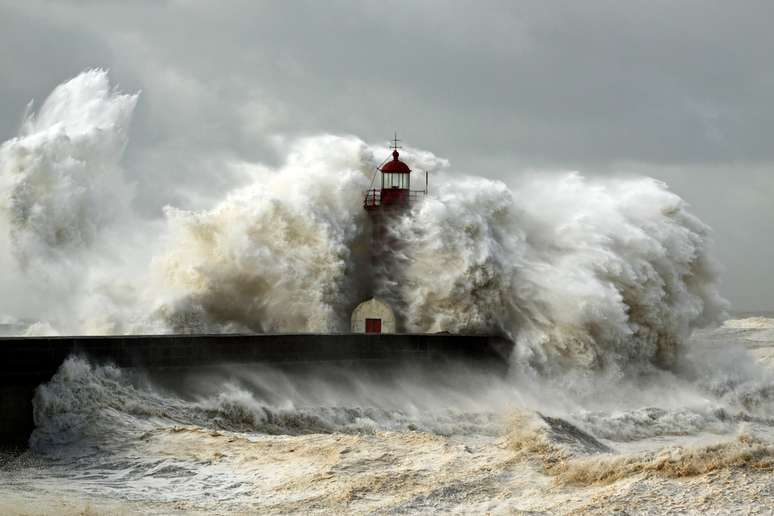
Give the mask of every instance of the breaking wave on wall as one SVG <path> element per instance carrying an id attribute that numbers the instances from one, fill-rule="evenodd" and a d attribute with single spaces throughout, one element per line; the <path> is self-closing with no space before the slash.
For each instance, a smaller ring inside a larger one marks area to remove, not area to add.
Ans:
<path id="1" fill-rule="evenodd" d="M 632 363 L 672 363 L 677 349 L 695 327 L 715 321 L 725 306 L 717 290 L 717 274 L 709 255 L 710 231 L 665 184 L 649 178 L 589 179 L 576 173 L 548 174 L 506 182 L 454 174 L 446 161 L 426 151 L 406 149 L 402 157 L 416 170 L 429 170 L 435 186 L 431 196 L 391 224 L 390 230 L 402 243 L 391 258 L 397 265 L 388 285 L 369 285 L 368 258 L 369 223 L 361 198 L 384 152 L 352 136 L 303 137 L 293 143 L 283 163 L 275 168 L 250 163 L 251 180 L 208 209 L 193 211 L 166 206 L 163 220 L 140 222 L 131 210 L 132 179 L 120 164 L 138 94 L 125 94 L 110 86 L 106 71 L 91 70 L 57 87 L 36 113 L 28 116 L 18 136 L 0 146 L 0 210 L 13 258 L 32 285 L 47 276 L 62 284 L 52 297 L 50 285 L 24 295 L 38 295 L 43 308 L 33 332 L 104 333 L 227 331 L 347 331 L 350 310 L 373 290 L 383 291 L 402 316 L 408 331 L 502 332 L 517 342 L 517 360 L 543 370 L 577 365 L 583 368 Z"/>

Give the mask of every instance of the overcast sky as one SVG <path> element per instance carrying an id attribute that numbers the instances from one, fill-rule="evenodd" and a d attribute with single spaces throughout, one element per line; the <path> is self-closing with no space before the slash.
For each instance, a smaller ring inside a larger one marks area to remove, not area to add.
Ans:
<path id="1" fill-rule="evenodd" d="M 774 29 L 774 1 L 622 1 L 616 0 L 471 2 L 209 1 L 0 1 L 0 140 L 14 136 L 28 100 L 42 101 L 54 86 L 88 68 L 105 67 L 124 92 L 142 90 L 125 165 L 138 186 L 137 207 L 147 217 L 156 217 L 165 203 L 190 208 L 208 204 L 203 190 L 214 198 L 233 187 L 238 178 L 223 175 L 222 160 L 240 159 L 273 163 L 280 159 L 271 138 L 323 133 L 355 134 L 369 142 L 386 141 L 396 127 L 407 143 L 449 159 L 456 170 L 504 179 L 529 170 L 577 169 L 586 175 L 645 174 L 666 181 L 715 232 L 716 254 L 724 269 L 723 291 L 737 309 L 774 309 L 771 266 L 774 261 L 774 144 Z"/>

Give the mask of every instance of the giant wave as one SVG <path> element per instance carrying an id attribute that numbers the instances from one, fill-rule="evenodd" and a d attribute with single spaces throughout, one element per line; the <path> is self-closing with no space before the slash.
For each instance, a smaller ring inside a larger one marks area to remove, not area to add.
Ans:
<path id="1" fill-rule="evenodd" d="M 31 332 L 106 333 L 229 331 L 346 331 L 350 308 L 368 294 L 367 261 L 368 220 L 360 198 L 383 152 L 355 137 L 326 135 L 301 138 L 292 143 L 283 164 L 275 168 L 242 162 L 252 178 L 208 209 L 195 211 L 166 206 L 163 220 L 141 221 L 131 209 L 133 179 L 120 163 L 138 96 L 112 88 L 105 70 L 91 70 L 57 87 L 36 112 L 28 116 L 19 135 L 0 146 L 0 211 L 13 257 L 33 287 L 22 295 L 38 297 L 41 322 Z M 408 331 L 501 332 L 517 342 L 516 361 L 544 371 L 569 367 L 594 368 L 635 363 L 672 364 L 678 348 L 694 328 L 716 321 L 726 305 L 717 291 L 717 271 L 710 257 L 710 229 L 688 211 L 687 204 L 660 182 L 649 178 L 610 179 L 586 178 L 577 173 L 543 174 L 505 182 L 455 173 L 444 159 L 418 149 L 406 149 L 403 156 L 417 170 L 429 170 L 436 186 L 432 195 L 394 223 L 391 230 L 403 244 L 391 259 L 400 266 L 388 285 L 375 286 L 401 311 Z"/>

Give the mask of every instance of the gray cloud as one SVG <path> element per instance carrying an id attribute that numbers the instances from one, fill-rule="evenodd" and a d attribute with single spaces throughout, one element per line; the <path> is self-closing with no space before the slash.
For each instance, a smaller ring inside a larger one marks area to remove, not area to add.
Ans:
<path id="1" fill-rule="evenodd" d="M 774 130 L 774 69 L 768 64 L 774 38 L 769 26 L 774 10 L 770 2 L 671 1 L 621 2 L 610 0 L 551 2 L 247 2 L 168 1 L 164 2 L 0 2 L 0 99 L 0 138 L 12 137 L 28 99 L 42 100 L 54 85 L 92 66 L 106 67 L 125 91 L 143 90 L 125 163 L 138 187 L 135 204 L 146 217 L 156 217 L 166 202 L 183 207 L 203 207 L 244 179 L 223 165 L 231 160 L 259 160 L 275 164 L 281 157 L 271 136 L 322 132 L 352 133 L 371 141 L 383 141 L 397 127 L 411 144 L 450 158 L 455 169 L 506 179 L 526 169 L 577 169 L 588 175 L 634 172 L 664 179 L 715 229 L 718 254 L 726 269 L 725 292 L 740 309 L 774 307 L 774 295 L 765 280 L 774 257 L 774 244 L 766 232 L 774 217 L 772 168 L 774 148 L 768 141 Z"/>

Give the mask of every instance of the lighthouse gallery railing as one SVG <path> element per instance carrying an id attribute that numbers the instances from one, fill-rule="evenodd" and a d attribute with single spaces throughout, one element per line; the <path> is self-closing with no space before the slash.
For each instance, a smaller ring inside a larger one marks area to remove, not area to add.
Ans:
<path id="1" fill-rule="evenodd" d="M 371 189 L 366 191 L 364 202 L 365 209 L 374 208 L 382 207 L 381 190 L 379 189 Z M 402 200 L 406 200 L 410 203 L 424 199 L 427 193 L 423 190 L 412 190 L 401 196 Z M 393 203 L 389 204 L 393 206 Z M 399 203 L 395 203 L 396 206 Z"/>

